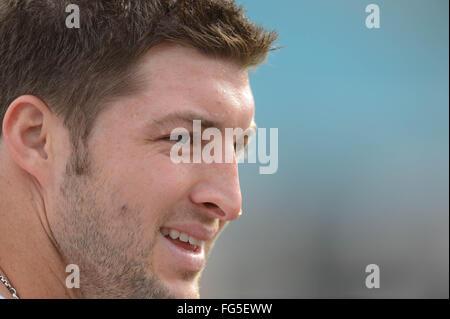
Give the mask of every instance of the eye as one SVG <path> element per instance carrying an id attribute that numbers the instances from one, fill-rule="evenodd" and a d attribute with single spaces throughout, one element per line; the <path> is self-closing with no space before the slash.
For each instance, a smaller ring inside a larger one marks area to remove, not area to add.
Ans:
<path id="1" fill-rule="evenodd" d="M 237 142 L 234 143 L 234 150 L 237 155 L 238 158 L 246 158 L 249 150 L 249 146 L 250 142 L 254 137 L 256 132 L 256 128 L 255 127 L 251 127 L 246 130 L 243 135 L 244 140 L 243 142 L 243 146 L 242 144 L 240 145 L 239 146 Z"/>
<path id="2" fill-rule="evenodd" d="M 168 135 L 161 138 L 164 142 L 165 141 L 172 143 L 187 143 L 191 141 L 192 141 L 191 133 L 183 133 L 179 132 L 181 133 L 173 133 L 172 135 Z"/>
<path id="3" fill-rule="evenodd" d="M 239 144 L 235 142 L 234 145 L 234 150 L 237 156 L 237 158 L 245 158 L 248 151 L 249 139 L 245 137 L 243 145 L 237 145 Z"/>
<path id="4" fill-rule="evenodd" d="M 242 145 L 238 150 L 238 146 L 236 142 L 234 144 L 234 151 L 236 152 L 244 150 L 246 150 L 248 146 L 248 144 L 246 140 L 244 143 L 244 145 Z"/>
<path id="5" fill-rule="evenodd" d="M 239 151 L 246 150 L 247 149 L 250 141 L 253 137 L 254 135 L 253 131 L 246 131 L 244 135 L 243 145 L 238 145 L 238 144 L 236 141 L 234 144 L 234 149 L 237 153 Z M 239 150 L 238 148 L 239 146 Z M 247 134 L 249 135 L 246 135 Z"/>
<path id="6" fill-rule="evenodd" d="M 178 135 L 177 138 L 178 139 L 172 139 L 171 136 L 168 136 L 164 137 L 164 139 L 170 141 L 170 142 L 174 141 L 172 142 L 177 142 L 177 143 L 182 141 L 183 137 L 182 135 Z"/>

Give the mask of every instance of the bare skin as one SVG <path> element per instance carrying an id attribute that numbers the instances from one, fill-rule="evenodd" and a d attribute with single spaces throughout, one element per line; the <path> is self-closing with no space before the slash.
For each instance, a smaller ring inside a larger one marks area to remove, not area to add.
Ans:
<path id="1" fill-rule="evenodd" d="M 216 123 L 219 129 L 249 127 L 253 119 L 254 103 L 247 72 L 231 61 L 204 56 L 194 49 L 175 45 L 162 44 L 150 50 L 143 60 L 139 70 L 145 84 L 138 94 L 111 102 L 96 120 L 88 142 L 89 173 L 77 177 L 68 167 L 72 152 L 67 129 L 40 98 L 28 95 L 19 97 L 11 103 L 3 122 L 3 134 L 0 140 L 0 272 L 8 277 L 21 298 L 165 298 L 199 298 L 198 283 L 205 263 L 191 262 L 161 232 L 161 228 L 178 229 L 204 239 L 203 251 L 206 258 L 218 236 L 227 223 L 239 217 L 241 213 L 241 199 L 237 163 L 189 164 L 174 164 L 168 155 L 174 142 L 167 139 L 172 129 L 182 127 L 192 131 L 192 120 L 189 124 L 185 118 L 207 119 Z M 65 282 L 68 274 L 65 270 L 68 264 L 77 264 L 80 268 L 80 288 L 67 289 Z M 0 284 L 0 295 L 9 298 L 11 294 Z M 224 143 L 222 148 L 234 148 Z"/>

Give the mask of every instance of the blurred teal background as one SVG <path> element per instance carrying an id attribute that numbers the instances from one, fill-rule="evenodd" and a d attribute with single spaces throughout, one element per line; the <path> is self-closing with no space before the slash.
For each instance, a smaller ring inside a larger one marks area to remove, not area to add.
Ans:
<path id="1" fill-rule="evenodd" d="M 201 282 L 202 298 L 414 298 L 449 297 L 449 90 L 449 2 L 445 0 L 397 0 L 393 1 L 329 0 L 237 0 L 246 8 L 251 19 L 281 33 L 278 43 L 285 48 L 271 54 L 266 64 L 252 72 L 251 80 L 256 103 L 256 120 L 260 128 L 279 128 L 279 169 L 275 175 L 259 175 L 256 164 L 240 164 L 240 177 L 243 196 L 243 216 L 228 226 L 216 244 Z M 378 264 L 381 272 L 379 289 L 367 289 L 365 285 L 365 266 L 372 263 Z M 365 7 L 372 2 L 380 6 L 381 29 L 367 29 Z"/>

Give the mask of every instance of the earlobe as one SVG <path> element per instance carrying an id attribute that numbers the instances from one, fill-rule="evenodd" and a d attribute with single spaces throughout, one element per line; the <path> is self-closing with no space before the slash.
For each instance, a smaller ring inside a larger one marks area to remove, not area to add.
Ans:
<path id="1" fill-rule="evenodd" d="M 7 148 L 11 156 L 17 165 L 40 180 L 47 164 L 49 144 L 48 127 L 48 121 L 51 113 L 45 103 L 37 97 L 29 95 L 25 95 L 17 98 L 11 103 L 6 113 L 3 121 L 2 134 Z"/>

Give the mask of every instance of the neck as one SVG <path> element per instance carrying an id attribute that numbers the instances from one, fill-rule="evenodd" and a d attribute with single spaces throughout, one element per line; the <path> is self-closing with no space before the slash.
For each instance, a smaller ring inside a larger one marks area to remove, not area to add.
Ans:
<path id="1" fill-rule="evenodd" d="M 77 289 L 68 289 L 65 284 L 66 278 L 69 274 L 65 272 L 66 266 L 52 238 L 50 229 L 48 226 L 44 202 L 36 182 L 32 180 L 32 177 L 18 167 L 14 167 L 2 159 L 2 167 L 0 173 L 0 272 L 7 277 L 9 282 L 16 290 L 19 298 L 73 298 L 78 297 Z M 1 287 L 0 292 L 4 297 L 11 297 L 4 294 L 5 287 Z"/>

